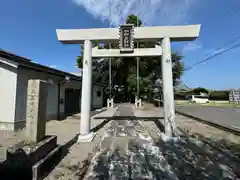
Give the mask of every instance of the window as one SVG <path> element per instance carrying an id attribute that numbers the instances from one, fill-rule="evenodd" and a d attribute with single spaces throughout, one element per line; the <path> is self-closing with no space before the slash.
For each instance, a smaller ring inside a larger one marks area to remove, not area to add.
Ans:
<path id="1" fill-rule="evenodd" d="M 193 97 L 201 99 L 206 99 L 208 97 L 197 95 Z"/>

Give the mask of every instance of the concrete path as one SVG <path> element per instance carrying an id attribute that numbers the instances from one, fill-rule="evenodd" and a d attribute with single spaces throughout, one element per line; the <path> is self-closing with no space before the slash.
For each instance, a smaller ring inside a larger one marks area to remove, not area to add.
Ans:
<path id="1" fill-rule="evenodd" d="M 144 128 L 139 120 L 115 120 L 113 119 L 108 125 L 105 131 L 105 134 L 101 142 L 99 147 L 99 151 L 93 159 L 88 172 L 84 179 L 90 180 L 95 179 L 139 179 L 151 180 L 156 179 L 178 179 L 175 175 L 161 153 L 158 147 L 154 146 L 153 140 L 149 134 Z M 132 109 L 133 106 L 129 104 L 121 104 L 116 111 L 115 116 L 129 116 L 130 118 L 134 116 Z"/>
<path id="2" fill-rule="evenodd" d="M 190 115 L 210 122 L 215 123 L 228 128 L 233 129 L 240 132 L 240 109 L 228 108 L 230 107 L 224 108 L 209 107 L 197 106 L 185 106 L 181 105 L 176 107 L 176 110 L 180 112 L 185 113 Z"/>

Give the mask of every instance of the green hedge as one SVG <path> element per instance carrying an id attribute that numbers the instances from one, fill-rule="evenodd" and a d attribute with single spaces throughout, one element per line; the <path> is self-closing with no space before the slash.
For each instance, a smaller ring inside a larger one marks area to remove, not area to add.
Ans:
<path id="1" fill-rule="evenodd" d="M 229 91 L 215 91 L 211 92 L 209 96 L 209 100 L 227 100 L 225 101 L 229 100 Z"/>
<path id="2" fill-rule="evenodd" d="M 225 101 L 229 100 L 229 91 L 213 91 L 209 93 L 209 100 L 220 100 Z M 186 96 L 188 95 L 192 95 L 192 93 L 190 92 L 186 92 L 182 93 L 175 93 L 174 96 L 175 100 L 186 100 Z"/>

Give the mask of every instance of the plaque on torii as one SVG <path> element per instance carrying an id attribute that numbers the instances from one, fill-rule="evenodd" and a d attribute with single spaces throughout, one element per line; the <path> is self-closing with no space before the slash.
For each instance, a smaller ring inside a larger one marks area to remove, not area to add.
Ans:
<path id="1" fill-rule="evenodd" d="M 132 24 L 122 24 L 124 25 L 120 25 L 119 30 L 119 43 L 120 53 L 133 53 L 134 49 L 134 25 Z"/>

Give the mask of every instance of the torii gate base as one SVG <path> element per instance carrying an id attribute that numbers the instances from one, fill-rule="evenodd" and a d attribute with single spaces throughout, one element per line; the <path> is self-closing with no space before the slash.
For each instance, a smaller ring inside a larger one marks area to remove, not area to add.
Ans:
<path id="1" fill-rule="evenodd" d="M 114 106 L 114 101 L 112 97 L 111 99 L 107 99 L 107 107 L 109 108 L 113 108 Z"/>
<path id="2" fill-rule="evenodd" d="M 137 108 L 141 108 L 142 106 L 142 102 L 141 98 L 139 98 L 135 97 L 135 107 Z"/>
<path id="3" fill-rule="evenodd" d="M 164 120 L 165 134 L 162 135 L 163 140 L 167 140 L 172 139 L 175 114 L 172 72 L 171 49 L 170 39 L 173 41 L 190 41 L 196 39 L 199 35 L 200 29 L 200 25 L 190 25 L 186 26 L 152 27 L 138 27 L 134 28 L 134 38 L 136 41 L 145 40 L 161 42 L 161 48 L 157 53 L 155 48 L 151 52 L 157 56 L 162 55 L 161 64 L 162 62 L 163 95 L 164 103 Z M 117 28 L 104 28 L 100 29 L 89 29 L 67 30 L 57 30 L 57 35 L 59 40 L 64 43 L 71 44 L 81 44 L 84 42 L 83 72 L 82 81 L 81 115 L 80 132 L 78 140 L 80 142 L 90 142 L 94 137 L 94 133 L 90 132 L 90 110 L 92 78 L 92 57 L 103 57 L 109 53 L 104 50 L 97 50 L 93 48 L 94 53 L 92 53 L 92 41 L 97 43 L 100 42 L 119 41 L 119 35 L 118 37 L 119 29 Z M 145 56 L 146 50 L 136 49 L 136 56 Z M 112 53 L 115 53 L 114 57 L 119 57 L 119 50 L 112 50 Z M 131 56 L 131 54 L 123 54 L 120 56 Z"/>

